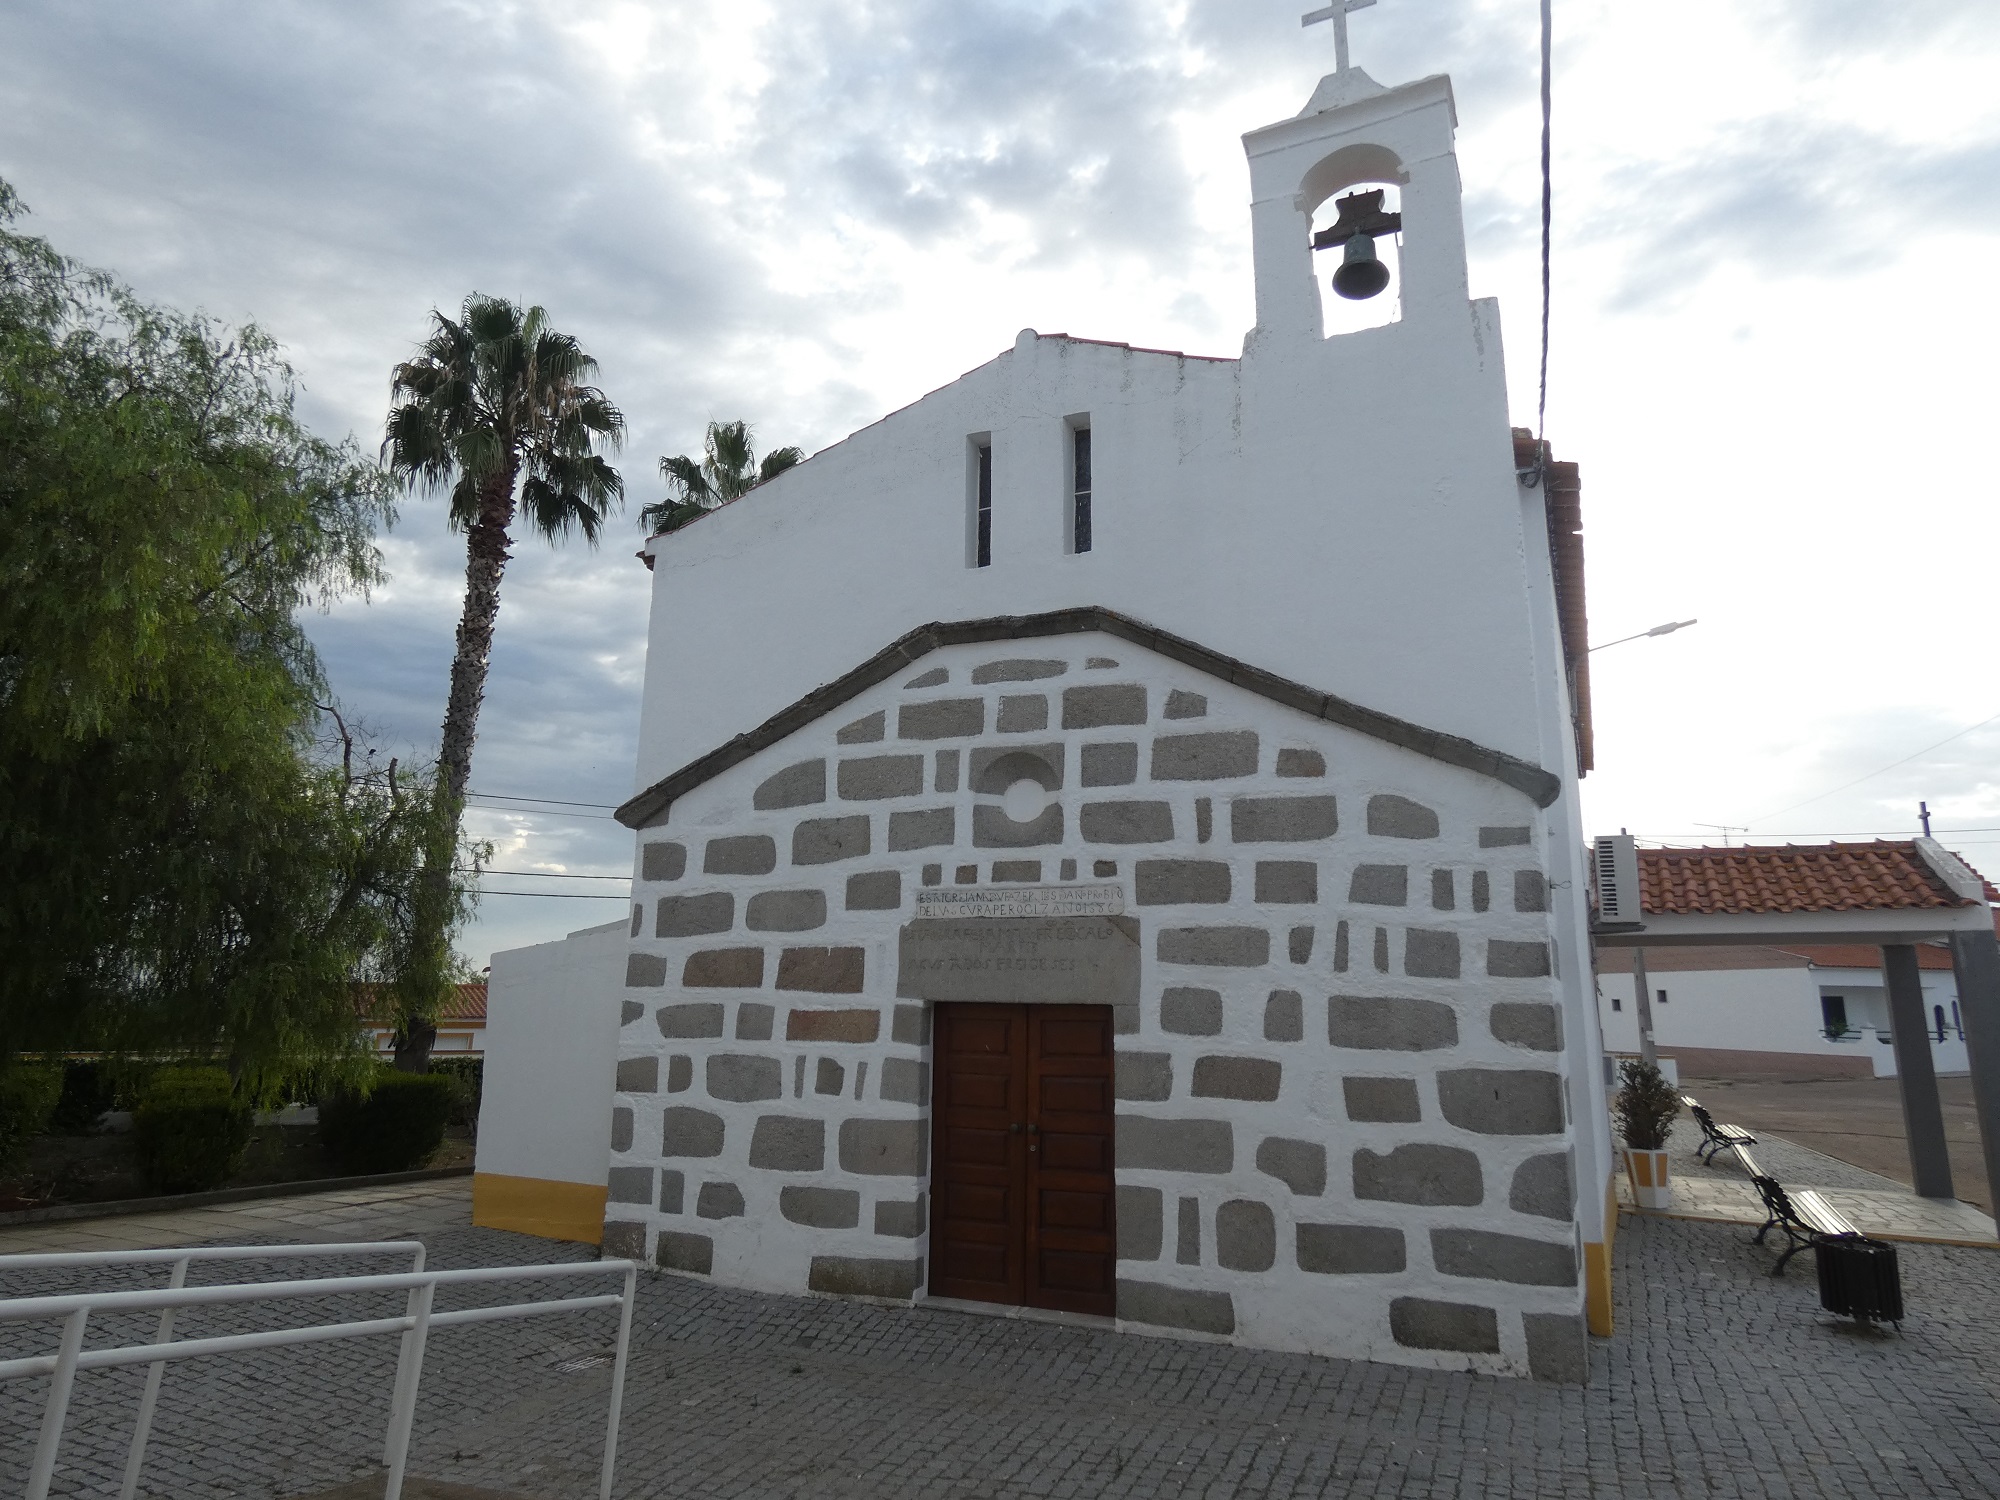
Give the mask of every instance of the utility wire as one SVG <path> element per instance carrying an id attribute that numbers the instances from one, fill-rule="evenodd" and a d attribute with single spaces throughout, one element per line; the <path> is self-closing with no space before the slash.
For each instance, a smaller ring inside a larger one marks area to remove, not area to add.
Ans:
<path id="1" fill-rule="evenodd" d="M 1886 772 L 1895 769 L 2000 719 L 2000 713 L 1996 713 L 1941 740 L 1853 780 L 1773 812 L 1753 819 L 1753 825 L 1759 823 L 1849 789 Z"/>
<path id="2" fill-rule="evenodd" d="M 468 789 L 467 796 L 480 798 L 541 803 L 563 806 L 594 808 L 608 811 L 615 810 L 616 804 L 607 804 L 513 794 L 496 794 Z"/>

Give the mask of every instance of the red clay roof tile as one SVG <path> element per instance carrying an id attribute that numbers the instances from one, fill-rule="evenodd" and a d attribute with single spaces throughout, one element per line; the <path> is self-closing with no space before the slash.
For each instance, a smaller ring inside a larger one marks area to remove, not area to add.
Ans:
<path id="1" fill-rule="evenodd" d="M 1911 841 L 1723 848 L 1648 848 L 1638 850 L 1643 910 L 1650 915 L 1757 914 L 1885 909 L 1952 908 L 1970 904 L 1957 896 L 1930 869 Z M 2000 900 L 1989 885 L 1989 899 Z"/>

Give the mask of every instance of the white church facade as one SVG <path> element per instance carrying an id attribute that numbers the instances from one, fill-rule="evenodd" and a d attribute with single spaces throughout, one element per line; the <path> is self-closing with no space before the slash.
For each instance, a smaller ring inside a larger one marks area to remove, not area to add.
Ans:
<path id="1" fill-rule="evenodd" d="M 1199 358 L 1024 330 L 1008 352 L 648 548 L 653 602 L 637 793 L 618 814 L 636 833 L 633 903 L 622 954 L 605 1184 L 604 1248 L 747 1289 L 1032 1307 L 1110 1319 L 1129 1330 L 1565 1381 L 1586 1375 L 1586 1321 L 1608 1332 L 1609 1171 L 1578 802 L 1581 641 L 1566 646 L 1548 486 L 1522 482 L 1508 419 L 1496 306 L 1469 298 L 1448 80 L 1383 89 L 1355 70 L 1329 76 L 1302 115 L 1248 134 L 1258 321 L 1238 359 Z M 1391 322 L 1326 337 L 1319 288 L 1343 253 L 1313 250 L 1314 219 L 1358 186 L 1386 188 L 1402 217 Z"/>

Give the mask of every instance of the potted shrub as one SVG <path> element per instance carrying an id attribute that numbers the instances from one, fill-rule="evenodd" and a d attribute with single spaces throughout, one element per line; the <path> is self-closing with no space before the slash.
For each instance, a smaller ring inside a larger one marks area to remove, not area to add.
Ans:
<path id="1" fill-rule="evenodd" d="M 1636 1059 L 1620 1063 L 1622 1085 L 1613 1110 L 1625 1146 L 1624 1159 L 1635 1201 L 1640 1208 L 1663 1209 L 1671 1206 L 1667 1144 L 1673 1121 L 1681 1109 L 1680 1097 L 1655 1064 Z"/>

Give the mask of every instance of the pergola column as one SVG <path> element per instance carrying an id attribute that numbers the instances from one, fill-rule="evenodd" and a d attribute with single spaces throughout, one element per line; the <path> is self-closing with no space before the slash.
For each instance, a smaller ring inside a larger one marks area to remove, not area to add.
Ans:
<path id="1" fill-rule="evenodd" d="M 1906 944 L 1884 944 L 1881 950 L 1891 1029 L 1914 1188 L 1919 1197 L 1951 1199 L 1955 1196 L 1950 1162 L 1924 1004 L 1920 969 L 1916 947 Z"/>
<path id="2" fill-rule="evenodd" d="M 1992 930 L 1952 933 L 1950 944 L 1957 987 L 1961 1026 L 1966 1040 L 1976 1116 L 1980 1129 L 1991 1207 L 2000 1214 L 2000 947 Z"/>

